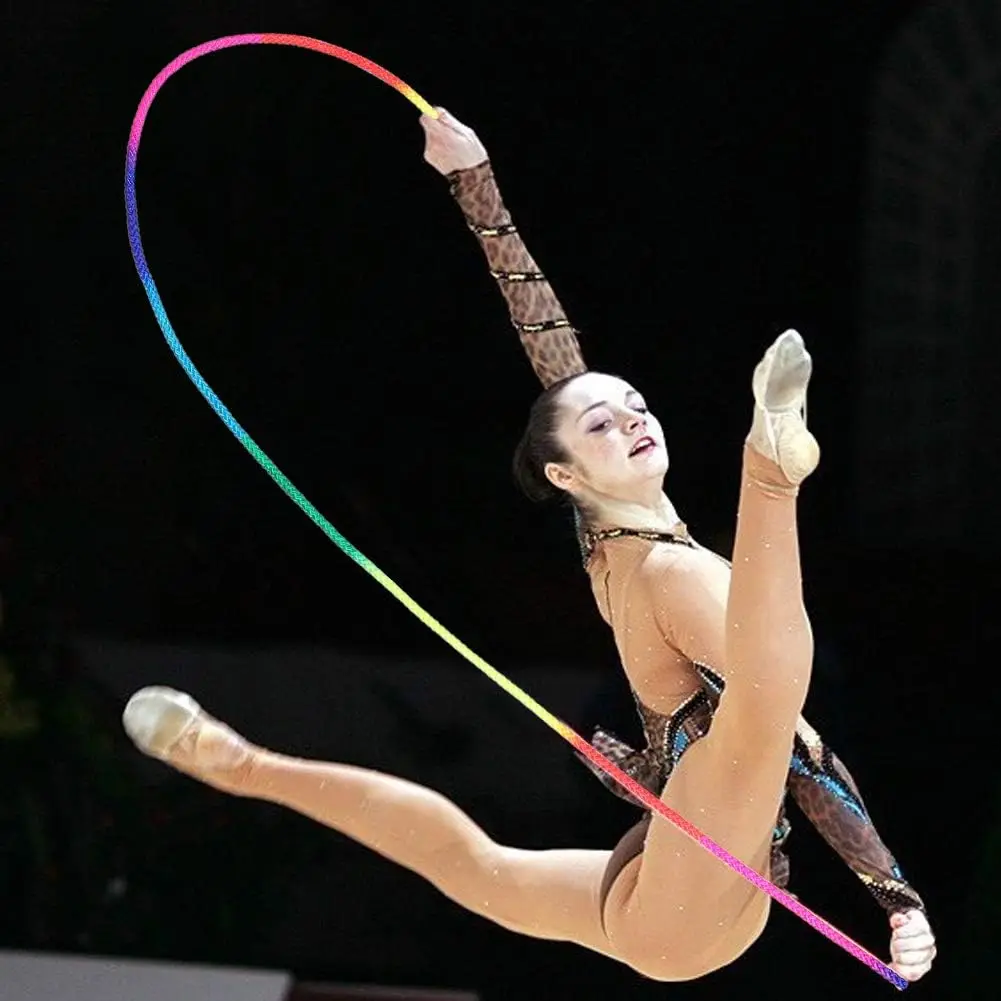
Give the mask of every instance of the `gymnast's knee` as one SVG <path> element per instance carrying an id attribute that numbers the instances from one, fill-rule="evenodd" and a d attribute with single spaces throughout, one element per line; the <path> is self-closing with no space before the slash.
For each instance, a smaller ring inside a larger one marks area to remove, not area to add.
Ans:
<path id="1" fill-rule="evenodd" d="M 727 690 L 745 680 L 749 684 L 767 684 L 773 687 L 796 684 L 799 680 L 810 677 L 814 656 L 814 645 L 809 635 L 777 631 L 776 635 L 760 639 L 751 646 L 742 637 L 740 642 L 732 641 L 727 645 L 727 656 L 730 666 L 726 684 Z"/>
<path id="2" fill-rule="evenodd" d="M 743 731 L 749 736 L 759 730 L 761 740 L 776 734 L 775 723 L 787 720 L 794 722 L 802 711 L 809 690 L 811 674 L 811 664 L 807 661 L 799 664 L 796 669 L 780 676 L 763 681 L 735 677 L 729 680 L 720 705 L 713 722 L 712 733 L 720 731 L 727 726 L 718 724 L 725 717 L 733 717 Z"/>

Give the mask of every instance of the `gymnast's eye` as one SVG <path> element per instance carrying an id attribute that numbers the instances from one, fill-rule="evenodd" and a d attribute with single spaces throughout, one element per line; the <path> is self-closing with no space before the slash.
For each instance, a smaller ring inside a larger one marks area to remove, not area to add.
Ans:
<path id="1" fill-rule="evenodd" d="M 599 433 L 608 429 L 611 421 L 607 419 L 588 427 L 588 433 Z"/>

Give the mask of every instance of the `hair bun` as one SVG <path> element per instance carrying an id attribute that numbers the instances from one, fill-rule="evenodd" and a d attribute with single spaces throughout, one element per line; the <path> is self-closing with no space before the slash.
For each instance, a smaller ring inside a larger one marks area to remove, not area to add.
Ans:
<path id="1" fill-rule="evenodd" d="M 557 427 L 560 415 L 560 395 L 565 387 L 582 373 L 578 373 L 550 385 L 535 399 L 531 408 L 527 425 L 515 451 L 512 465 L 515 481 L 528 498 L 537 502 L 552 500 L 564 496 L 565 492 L 551 483 L 545 473 L 545 468 L 550 462 L 566 463 L 571 459 L 557 436 Z"/>

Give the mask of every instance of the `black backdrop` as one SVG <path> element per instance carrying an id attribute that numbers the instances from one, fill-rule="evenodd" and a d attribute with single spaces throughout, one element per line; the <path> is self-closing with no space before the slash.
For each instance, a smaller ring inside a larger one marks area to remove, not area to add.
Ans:
<path id="1" fill-rule="evenodd" d="M 977 673 L 993 634 L 990 553 L 951 553 L 936 546 L 863 548 L 855 542 L 852 400 L 863 226 L 867 102 L 881 51 L 913 4 L 733 2 L 527 7 L 429 2 L 391 15 L 380 7 L 299 3 L 106 3 L 7 7 L 8 193 L 3 478 L 7 628 L 23 645 L 77 633 L 246 645 L 305 640 L 385 655 L 437 654 L 440 643 L 361 576 L 264 477 L 194 391 L 164 347 L 129 259 L 120 188 L 129 122 L 148 80 L 179 51 L 217 35 L 266 29 L 315 35 L 373 57 L 479 130 L 522 231 L 582 330 L 588 361 L 641 382 L 669 431 L 672 497 L 697 535 L 725 549 L 734 512 L 738 449 L 749 415 L 749 371 L 766 343 L 788 325 L 805 332 L 817 364 L 810 414 L 826 456 L 804 499 L 805 570 L 822 661 L 812 713 L 851 755 L 881 826 L 928 896 L 942 940 L 941 971 L 922 989 L 929 996 L 962 975 L 973 866 L 993 810 L 994 790 L 969 771 L 988 753 L 997 686 Z M 491 282 L 440 178 L 423 163 L 416 116 L 402 98 L 351 68 L 303 51 L 256 47 L 203 58 L 172 79 L 156 102 L 145 131 L 137 184 L 147 255 L 177 331 L 204 375 L 263 447 L 336 525 L 476 648 L 508 660 L 611 664 L 612 646 L 592 609 L 564 514 L 532 509 L 511 486 L 507 464 L 535 387 Z M 806 992 L 819 976 L 836 992 L 882 987 L 778 916 L 769 937 L 746 961 L 698 986 L 669 989 L 680 996 L 725 997 L 738 990 Z M 560 996 L 537 983 L 541 967 L 556 981 L 576 970 L 578 998 L 607 981 L 619 995 L 662 995 L 574 951 L 483 934 L 508 962 L 509 997 Z M 472 961 L 449 967 L 431 963 L 429 978 L 480 985 L 496 975 Z M 307 973 L 336 973 L 319 954 Z"/>

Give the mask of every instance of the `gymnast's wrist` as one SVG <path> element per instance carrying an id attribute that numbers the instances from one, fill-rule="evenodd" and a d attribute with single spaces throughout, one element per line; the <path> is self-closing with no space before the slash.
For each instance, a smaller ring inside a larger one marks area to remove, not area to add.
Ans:
<path id="1" fill-rule="evenodd" d="M 474 174 L 492 176 L 492 163 L 489 157 L 485 157 L 477 162 L 468 166 L 454 169 L 445 175 L 448 180 L 463 178 Z"/>
<path id="2" fill-rule="evenodd" d="M 445 175 L 451 194 L 456 198 L 461 199 L 466 190 L 473 185 L 480 185 L 486 183 L 495 183 L 491 162 L 488 158 L 474 165 L 454 170 Z"/>

